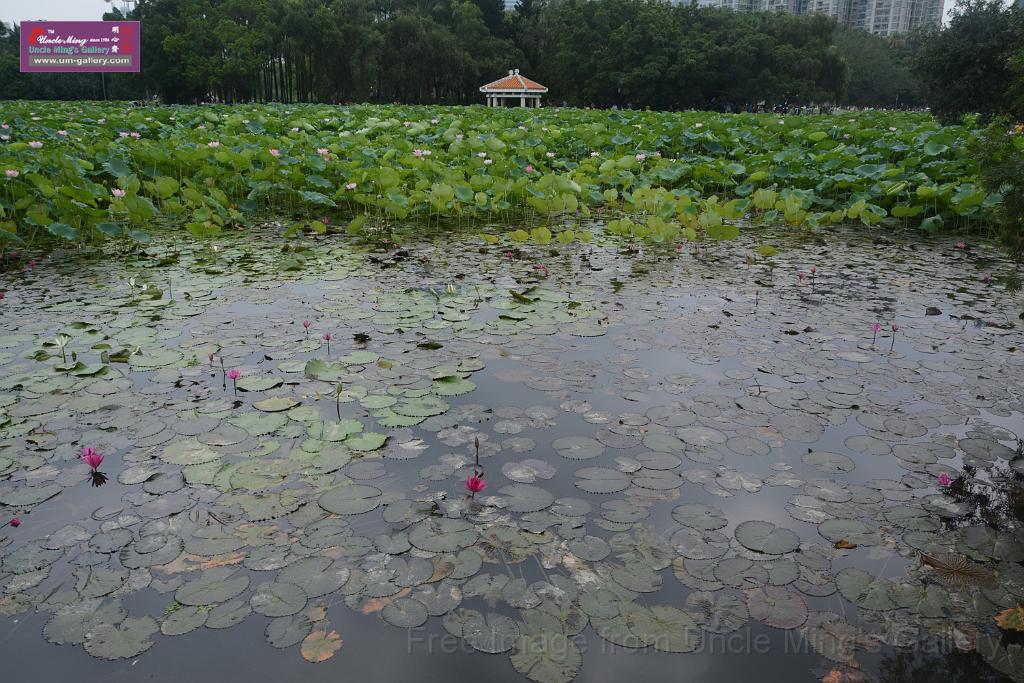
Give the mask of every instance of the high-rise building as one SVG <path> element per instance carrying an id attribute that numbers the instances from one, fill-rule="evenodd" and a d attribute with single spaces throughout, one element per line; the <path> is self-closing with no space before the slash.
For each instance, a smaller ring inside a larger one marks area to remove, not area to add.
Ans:
<path id="1" fill-rule="evenodd" d="M 700 6 L 725 8 L 737 11 L 778 11 L 796 14 L 822 13 L 834 17 L 841 24 L 884 36 L 908 32 L 920 27 L 931 29 L 940 29 L 945 0 L 696 0 Z"/>

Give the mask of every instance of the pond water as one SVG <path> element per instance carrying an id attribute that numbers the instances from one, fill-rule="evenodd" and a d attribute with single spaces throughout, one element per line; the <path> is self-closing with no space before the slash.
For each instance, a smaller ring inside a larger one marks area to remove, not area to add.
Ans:
<path id="1" fill-rule="evenodd" d="M 642 248 L 599 238 L 595 245 L 497 247 L 471 239 L 424 239 L 387 252 L 332 237 L 297 245 L 268 233 L 251 238 L 180 244 L 168 239 L 131 253 L 54 254 L 32 268 L 11 267 L 0 279 L 0 525 L 0 557 L 0 650 L 10 680 L 304 680 L 612 680 L 963 681 L 1023 679 L 1024 657 L 1016 630 L 1024 614 L 1024 535 L 1020 532 L 1024 376 L 1020 324 L 1024 300 L 1013 288 L 1013 267 L 987 248 L 835 231 L 827 244 L 780 234 L 771 264 L 753 253 L 765 234 L 698 249 Z M 97 475 L 79 457 L 86 446 L 105 456 Z M 470 497 L 466 480 L 480 472 L 487 488 Z"/>

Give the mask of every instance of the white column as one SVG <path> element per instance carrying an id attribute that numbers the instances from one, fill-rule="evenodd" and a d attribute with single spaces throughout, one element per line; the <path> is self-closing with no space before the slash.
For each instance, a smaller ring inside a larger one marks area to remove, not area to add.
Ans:
<path id="1" fill-rule="evenodd" d="M 526 100 L 526 96 L 524 95 L 522 96 L 521 97 L 521 101 L 520 106 L 525 108 L 527 105 Z"/>

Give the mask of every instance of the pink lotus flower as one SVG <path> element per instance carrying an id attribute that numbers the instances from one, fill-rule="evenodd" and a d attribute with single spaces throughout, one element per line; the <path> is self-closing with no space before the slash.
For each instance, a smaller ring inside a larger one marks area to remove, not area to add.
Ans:
<path id="1" fill-rule="evenodd" d="M 22 522 L 19 518 L 12 518 L 9 523 L 10 526 L 16 528 L 20 526 Z"/>
<path id="2" fill-rule="evenodd" d="M 798 272 L 798 279 L 801 284 L 803 283 L 805 275 L 804 275 L 803 271 L 799 271 L 801 272 Z"/>
<path id="3" fill-rule="evenodd" d="M 966 249 L 967 245 L 964 241 L 960 241 L 956 243 L 956 249 L 962 250 Z"/>
<path id="4" fill-rule="evenodd" d="M 524 171 L 524 172 L 528 174 L 532 174 L 534 171 L 534 167 L 529 164 L 525 166 Z"/>
<path id="5" fill-rule="evenodd" d="M 985 273 L 982 278 L 982 282 L 987 285 L 991 283 L 991 276 L 989 273 Z"/>
<path id="6" fill-rule="evenodd" d="M 299 132 L 299 128 L 297 127 L 292 127 L 291 130 L 291 132 Z"/>
<path id="7" fill-rule="evenodd" d="M 129 137 L 129 132 L 127 131 L 120 131 L 119 133 L 119 137 L 124 138 L 125 138 Z"/>
<path id="8" fill-rule="evenodd" d="M 944 472 L 937 476 L 938 485 L 942 487 L 946 487 L 950 485 L 953 480 L 948 473 Z"/>
<path id="9" fill-rule="evenodd" d="M 486 152 L 480 152 L 476 155 L 480 158 L 486 158 L 487 154 Z"/>
<path id="10" fill-rule="evenodd" d="M 134 131 L 130 133 L 130 137 L 137 139 L 141 137 L 141 133 Z"/>
<path id="11" fill-rule="evenodd" d="M 275 157 L 279 157 L 281 153 L 279 149 L 275 148 L 271 148 L 269 151 L 270 154 Z"/>
<path id="12" fill-rule="evenodd" d="M 423 157 L 428 156 L 432 153 L 428 150 L 416 148 L 412 152 L 414 156 L 419 157 Z"/>
<path id="13" fill-rule="evenodd" d="M 325 156 L 329 154 L 329 149 L 324 147 L 320 147 L 322 148 L 317 148 L 317 153 L 321 155 L 321 156 Z"/>
<path id="14" fill-rule="evenodd" d="M 460 133 L 455 135 L 456 140 L 462 140 L 464 139 L 464 135 Z"/>
<path id="15" fill-rule="evenodd" d="M 81 458 L 93 471 L 96 471 L 103 462 L 104 456 L 91 447 L 83 447 Z"/>
<path id="16" fill-rule="evenodd" d="M 220 142 L 215 140 L 207 143 L 207 146 L 211 148 L 217 148 L 220 146 Z"/>
<path id="17" fill-rule="evenodd" d="M 641 162 L 645 160 L 646 159 L 646 155 L 642 153 L 639 153 L 635 155 L 636 160 Z"/>
<path id="18" fill-rule="evenodd" d="M 5 123 L 1 124 L 0 125 L 0 129 L 4 129 L 5 130 L 10 128 L 9 124 Z"/>
<path id="19" fill-rule="evenodd" d="M 18 170 L 14 169 L 6 169 L 5 172 L 6 177 L 11 178 L 16 178 L 20 174 Z"/>
<path id="20" fill-rule="evenodd" d="M 514 257 L 514 253 L 510 250 L 506 250 L 508 251 L 503 252 L 503 256 L 511 261 Z"/>
<path id="21" fill-rule="evenodd" d="M 126 195 L 126 191 L 122 189 L 116 188 L 115 187 L 112 191 L 113 196 L 118 197 L 123 197 Z"/>
<path id="22" fill-rule="evenodd" d="M 473 495 L 484 490 L 486 487 L 486 483 L 482 475 L 474 474 L 467 477 L 465 484 L 468 491 Z"/>
<path id="23" fill-rule="evenodd" d="M 545 154 L 547 158 L 554 158 L 555 156 L 556 155 L 552 152 L 549 151 L 545 153 Z"/>
<path id="24" fill-rule="evenodd" d="M 235 368 L 230 369 L 225 375 L 233 381 L 233 390 L 235 395 L 237 396 L 237 381 L 240 376 L 240 371 Z"/>
<path id="25" fill-rule="evenodd" d="M 30 141 L 28 144 L 29 147 L 34 149 L 38 149 L 43 147 L 43 143 L 39 141 Z"/>
<path id="26" fill-rule="evenodd" d="M 351 182 L 346 184 L 346 189 L 351 190 L 355 190 L 357 187 L 357 183 L 353 182 Z"/>
<path id="27" fill-rule="evenodd" d="M 68 131 L 66 130 L 58 130 L 57 133 L 62 136 L 66 136 L 68 135 Z"/>

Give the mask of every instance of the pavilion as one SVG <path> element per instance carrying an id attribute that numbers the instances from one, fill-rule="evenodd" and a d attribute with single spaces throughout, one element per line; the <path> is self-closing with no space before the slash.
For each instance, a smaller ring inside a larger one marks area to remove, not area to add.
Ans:
<path id="1" fill-rule="evenodd" d="M 486 95 L 487 107 L 512 107 L 541 108 L 541 95 L 548 93 L 548 88 L 521 75 L 518 69 L 511 69 L 507 76 L 480 87 L 480 91 Z"/>

